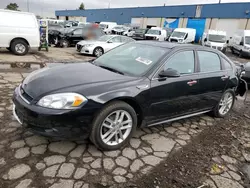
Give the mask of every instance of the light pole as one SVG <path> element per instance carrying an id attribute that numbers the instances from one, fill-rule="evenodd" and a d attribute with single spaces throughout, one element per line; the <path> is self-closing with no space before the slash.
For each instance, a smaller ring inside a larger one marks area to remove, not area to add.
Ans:
<path id="1" fill-rule="evenodd" d="M 109 0 L 108 8 L 110 8 L 111 0 Z"/>
<path id="2" fill-rule="evenodd" d="M 27 9 L 29 13 L 29 0 L 27 0 Z"/>

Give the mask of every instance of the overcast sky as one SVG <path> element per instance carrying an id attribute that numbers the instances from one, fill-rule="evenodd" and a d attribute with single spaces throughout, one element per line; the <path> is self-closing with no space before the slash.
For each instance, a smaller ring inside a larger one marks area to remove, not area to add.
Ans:
<path id="1" fill-rule="evenodd" d="M 46 17 L 47 16 L 54 17 L 55 15 L 55 10 L 76 9 L 79 7 L 80 3 L 84 2 L 86 10 L 87 9 L 98 8 L 107 8 L 110 1 L 110 7 L 112 8 L 123 7 L 131 7 L 131 6 L 135 7 L 140 6 L 140 7 L 147 6 L 157 6 L 164 5 L 164 3 L 167 5 L 190 4 L 213 3 L 217 3 L 220 1 L 218 0 L 0 0 L 0 9 L 2 9 L 6 7 L 9 3 L 17 3 L 19 7 L 19 9 L 23 11 L 27 11 L 27 2 L 29 2 L 29 6 L 30 12 Z M 229 2 L 250 2 L 250 0 L 221 0 L 222 3 Z"/>

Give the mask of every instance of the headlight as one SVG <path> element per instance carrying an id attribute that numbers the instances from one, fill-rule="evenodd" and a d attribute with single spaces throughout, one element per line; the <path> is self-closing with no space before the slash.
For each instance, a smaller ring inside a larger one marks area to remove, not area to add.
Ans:
<path id="1" fill-rule="evenodd" d="M 84 104 L 88 101 L 85 97 L 79 94 L 73 93 L 60 93 L 58 94 L 54 94 L 45 96 L 38 101 L 37 105 L 47 108 L 58 109 L 74 109 Z"/>
<path id="2" fill-rule="evenodd" d="M 179 39 L 178 42 L 183 42 L 183 39 Z"/>
<path id="3" fill-rule="evenodd" d="M 208 41 L 207 40 L 206 45 L 210 46 L 212 44 L 210 43 L 212 42 Z"/>
<path id="4" fill-rule="evenodd" d="M 84 45 L 84 47 L 90 47 L 94 45 L 95 44 L 88 44 Z"/>

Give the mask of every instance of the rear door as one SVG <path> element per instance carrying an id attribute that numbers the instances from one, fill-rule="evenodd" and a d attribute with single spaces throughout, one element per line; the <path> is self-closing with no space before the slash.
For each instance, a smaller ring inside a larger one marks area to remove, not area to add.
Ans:
<path id="1" fill-rule="evenodd" d="M 229 75 L 227 71 L 228 70 L 223 70 L 223 69 L 220 57 L 216 52 L 210 51 L 197 50 L 196 52 L 199 64 L 197 65 L 199 65 L 198 70 L 199 68 L 199 81 L 200 99 L 199 103 L 197 103 L 200 109 L 208 109 L 216 106 L 218 103 L 227 85 L 229 79 Z"/>

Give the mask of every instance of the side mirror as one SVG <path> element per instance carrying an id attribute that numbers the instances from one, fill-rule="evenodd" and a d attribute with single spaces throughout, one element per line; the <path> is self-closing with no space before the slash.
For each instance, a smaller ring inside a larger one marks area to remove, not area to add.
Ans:
<path id="1" fill-rule="evenodd" d="M 207 38 L 206 39 L 205 37 L 204 42 L 207 42 Z"/>
<path id="2" fill-rule="evenodd" d="M 159 73 L 159 77 L 163 78 L 164 77 L 180 77 L 180 73 L 178 71 L 171 68 L 167 68 L 169 69 L 164 70 Z"/>
<path id="3" fill-rule="evenodd" d="M 114 43 L 111 41 L 107 41 L 107 43 Z"/>
<path id="4" fill-rule="evenodd" d="M 71 35 L 73 36 L 74 34 L 72 31 Z"/>
<path id="5" fill-rule="evenodd" d="M 241 40 L 240 45 L 244 46 L 243 45 L 243 42 Z"/>
<path id="6" fill-rule="evenodd" d="M 229 40 L 227 40 L 226 43 L 229 44 Z"/>

